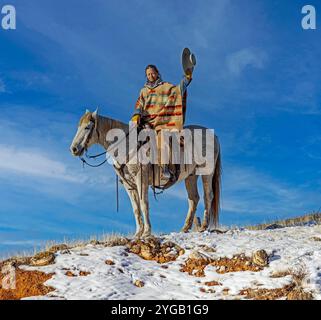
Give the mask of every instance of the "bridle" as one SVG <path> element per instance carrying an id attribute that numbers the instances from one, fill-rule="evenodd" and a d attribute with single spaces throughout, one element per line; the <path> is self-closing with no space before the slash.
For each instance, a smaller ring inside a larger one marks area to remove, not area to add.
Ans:
<path id="1" fill-rule="evenodd" d="M 87 146 L 89 142 L 93 135 L 93 134 L 95 130 L 98 137 L 98 141 L 99 139 L 99 132 L 97 129 L 97 120 L 96 120 L 92 129 L 91 130 L 91 131 L 87 137 L 85 143 L 85 156 L 89 159 L 95 159 L 101 156 L 106 154 L 106 152 L 104 152 L 100 154 L 92 156 L 88 155 L 87 152 Z M 107 157 L 104 161 L 97 165 L 93 165 L 89 163 L 81 156 L 79 156 L 79 157 L 82 162 L 83 166 L 83 168 L 85 164 L 91 167 L 95 167 L 93 168 L 99 167 L 106 163 L 108 160 L 108 158 Z"/>
<path id="2" fill-rule="evenodd" d="M 107 151 L 101 153 L 96 155 L 88 155 L 87 152 L 87 146 L 89 142 L 93 135 L 93 134 L 95 130 L 99 141 L 100 134 L 97 128 L 97 121 L 96 119 L 94 126 L 86 139 L 85 146 L 85 154 L 86 158 L 91 159 L 95 159 L 99 157 L 107 154 Z M 83 168 L 85 164 L 91 167 L 96 168 L 101 166 L 107 162 L 111 156 L 109 155 L 107 156 L 105 160 L 100 163 L 96 165 L 93 165 L 89 163 L 82 156 L 78 156 L 82 162 L 83 166 Z M 118 145 L 128 138 L 128 137 L 132 131 L 137 129 L 134 126 L 132 129 L 128 130 L 128 131 L 123 139 L 122 139 L 112 146 L 112 148 L 108 148 L 109 153 L 110 152 L 115 149 Z"/>

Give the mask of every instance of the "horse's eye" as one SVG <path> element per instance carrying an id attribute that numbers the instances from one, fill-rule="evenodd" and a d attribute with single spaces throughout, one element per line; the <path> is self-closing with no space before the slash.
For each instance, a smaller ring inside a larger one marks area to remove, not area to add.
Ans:
<path id="1" fill-rule="evenodd" d="M 85 127 L 85 130 L 89 130 L 90 129 L 90 125 L 89 125 Z"/>

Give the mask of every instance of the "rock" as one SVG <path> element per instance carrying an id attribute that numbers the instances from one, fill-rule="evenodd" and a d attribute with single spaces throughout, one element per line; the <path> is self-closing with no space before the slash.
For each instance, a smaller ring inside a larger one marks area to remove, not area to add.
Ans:
<path id="1" fill-rule="evenodd" d="M 255 252 L 254 253 L 252 256 L 252 260 L 253 264 L 258 265 L 256 266 L 264 267 L 268 266 L 269 262 L 269 257 L 265 250 L 259 250 Z"/>
<path id="2" fill-rule="evenodd" d="M 143 259 L 148 260 L 152 260 L 155 256 L 150 249 L 151 248 L 146 247 L 142 247 L 141 250 L 140 255 Z"/>
<path id="3" fill-rule="evenodd" d="M 275 224 L 271 224 L 265 227 L 264 230 L 272 230 L 276 229 L 283 228 L 282 226 L 274 223 Z"/>
<path id="4" fill-rule="evenodd" d="M 208 246 L 204 244 L 205 245 L 200 245 L 199 247 L 203 250 L 207 252 L 216 252 L 216 249 Z"/>
<path id="5" fill-rule="evenodd" d="M 105 262 L 105 264 L 110 265 L 115 265 L 115 263 L 111 260 L 107 259 Z"/>
<path id="6" fill-rule="evenodd" d="M 143 286 L 145 285 L 143 281 L 139 280 L 135 280 L 134 283 L 134 285 L 141 288 L 141 287 L 145 287 Z"/>
<path id="7" fill-rule="evenodd" d="M 55 262 L 55 254 L 51 252 L 47 251 L 46 252 L 42 252 L 36 255 L 30 259 L 30 265 L 33 266 L 44 266 L 52 264 Z"/>
<path id="8" fill-rule="evenodd" d="M 222 291 L 223 295 L 228 295 L 230 290 L 229 288 L 224 288 Z"/>
<path id="9" fill-rule="evenodd" d="M 224 273 L 226 271 L 226 267 L 224 266 L 220 266 L 219 271 L 219 272 Z"/>
<path id="10" fill-rule="evenodd" d="M 188 258 L 194 260 L 210 260 L 210 256 L 209 258 L 208 256 L 204 254 L 199 252 L 200 251 L 192 251 L 189 256 Z"/>
<path id="11" fill-rule="evenodd" d="M 181 247 L 170 241 L 165 242 L 161 244 L 161 239 L 156 238 L 151 236 L 148 240 L 136 240 L 132 241 L 127 244 L 128 251 L 134 253 L 138 255 L 142 258 L 146 260 L 153 260 L 159 263 L 165 263 L 170 261 L 174 261 L 180 254 L 184 254 L 185 252 Z"/>

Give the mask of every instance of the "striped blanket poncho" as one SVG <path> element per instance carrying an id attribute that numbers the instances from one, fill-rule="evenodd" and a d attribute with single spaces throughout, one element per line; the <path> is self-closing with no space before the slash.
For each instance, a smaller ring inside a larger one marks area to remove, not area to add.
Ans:
<path id="1" fill-rule="evenodd" d="M 185 118 L 186 102 L 186 91 L 182 97 L 180 86 L 166 82 L 162 82 L 156 87 L 152 88 L 146 85 L 141 90 L 140 95 L 136 103 L 136 109 L 141 111 L 144 119 L 151 127 L 157 131 L 163 129 L 175 129 L 182 130 Z"/>

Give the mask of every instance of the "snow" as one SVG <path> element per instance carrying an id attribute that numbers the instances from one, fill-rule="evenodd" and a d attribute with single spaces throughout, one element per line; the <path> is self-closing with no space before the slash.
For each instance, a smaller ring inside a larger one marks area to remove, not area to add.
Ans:
<path id="1" fill-rule="evenodd" d="M 321 237 L 321 225 L 312 226 L 292 227 L 270 230 L 254 231 L 235 229 L 222 234 L 205 232 L 201 233 L 172 233 L 161 238 L 172 241 L 185 249 L 185 254 L 178 257 L 176 261 L 166 263 L 167 269 L 154 261 L 147 261 L 135 254 L 126 252 L 126 246 L 107 247 L 89 244 L 85 246 L 70 249 L 69 253 L 57 252 L 55 264 L 43 267 L 37 267 L 23 266 L 27 270 L 38 270 L 56 274 L 44 284 L 55 288 L 56 290 L 43 297 L 32 297 L 26 299 L 100 299 L 145 300 L 154 299 L 158 300 L 213 299 L 245 299 L 239 295 L 240 290 L 248 288 L 280 288 L 292 281 L 291 275 L 279 278 L 271 278 L 272 273 L 289 269 L 306 269 L 307 275 L 303 285 L 305 290 L 313 292 L 315 299 L 321 299 L 321 242 L 313 239 L 313 237 Z M 243 253 L 247 256 L 251 256 L 254 251 L 264 249 L 271 257 L 269 266 L 258 272 L 245 271 L 219 274 L 214 266 L 207 266 L 205 270 L 205 277 L 199 278 L 180 271 L 181 266 L 186 260 L 191 252 L 196 250 L 212 258 L 227 257 L 231 258 L 236 254 Z M 69 277 L 65 275 L 67 269 L 78 275 L 80 271 L 91 272 L 86 276 Z M 220 286 L 208 287 L 203 283 L 214 280 L 220 282 Z M 215 248 L 216 252 L 206 252 L 202 250 L 202 245 Z M 134 285 L 135 280 L 142 280 L 145 285 L 139 288 Z M 105 263 L 107 259 L 112 260 L 115 264 L 110 266 Z M 215 292 L 200 292 L 201 288 L 214 290 Z M 228 288 L 228 294 L 223 291 Z"/>

